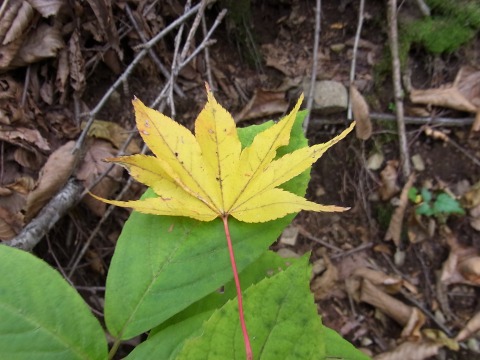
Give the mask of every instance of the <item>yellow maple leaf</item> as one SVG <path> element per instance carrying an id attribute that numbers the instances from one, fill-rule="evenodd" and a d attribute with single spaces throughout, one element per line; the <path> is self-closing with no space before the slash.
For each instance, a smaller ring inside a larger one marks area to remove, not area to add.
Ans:
<path id="1" fill-rule="evenodd" d="M 289 144 L 291 130 L 303 99 L 302 95 L 293 110 L 279 122 L 256 135 L 251 145 L 242 149 L 235 122 L 230 113 L 220 106 L 207 86 L 207 104 L 195 121 L 195 136 L 187 129 L 173 120 L 155 110 L 148 108 L 138 99 L 133 100 L 137 126 L 143 139 L 155 156 L 137 155 L 107 159 L 125 167 L 136 180 L 152 188 L 159 197 L 133 201 L 101 200 L 114 205 L 131 208 L 143 213 L 158 215 L 187 216 L 202 221 L 210 221 L 218 217 L 225 218 L 230 215 L 243 222 L 266 222 L 301 210 L 318 211 L 343 211 L 349 208 L 317 204 L 277 187 L 303 172 L 321 157 L 326 150 L 346 136 L 354 128 L 355 122 L 340 134 L 328 142 L 299 149 L 275 160 L 277 148 Z"/>

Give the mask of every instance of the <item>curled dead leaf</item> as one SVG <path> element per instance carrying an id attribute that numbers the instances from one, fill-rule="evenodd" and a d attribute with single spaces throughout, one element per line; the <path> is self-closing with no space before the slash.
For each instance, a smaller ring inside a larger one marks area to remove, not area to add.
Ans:
<path id="1" fill-rule="evenodd" d="M 116 155 L 116 151 L 109 142 L 101 140 L 94 140 L 89 146 L 82 163 L 76 171 L 76 177 L 83 182 L 85 187 L 87 188 L 91 186 L 97 178 L 101 174 L 109 169 L 112 165 L 102 160 Z M 109 197 L 116 189 L 117 182 L 113 179 L 120 177 L 123 171 L 120 167 L 113 167 L 108 175 L 103 178 L 100 182 L 91 189 L 91 193 L 101 197 Z M 82 200 L 91 211 L 98 216 L 102 216 L 106 209 L 106 204 L 90 196 L 88 196 Z"/>
<path id="2" fill-rule="evenodd" d="M 288 108 L 288 103 L 285 99 L 285 92 L 271 91 L 260 89 L 255 89 L 253 96 L 247 104 L 235 118 L 236 122 L 252 119 L 265 117 L 285 113 Z"/>
<path id="3" fill-rule="evenodd" d="M 374 360 L 406 360 L 404 359 L 413 360 L 423 360 L 431 357 L 438 354 L 438 352 L 442 345 L 434 342 L 426 340 L 427 341 L 411 341 L 405 342 L 400 345 L 393 350 L 378 355 L 374 357 Z"/>
<path id="4" fill-rule="evenodd" d="M 390 221 L 390 223 L 384 238 L 386 240 L 392 240 L 398 248 L 399 244 L 400 246 L 401 232 L 402 232 L 403 220 L 408 203 L 408 192 L 412 186 L 415 180 L 415 175 L 411 174 L 408 179 L 402 190 L 400 197 L 400 201 L 398 206 L 395 210 Z"/>
<path id="5" fill-rule="evenodd" d="M 357 138 L 364 140 L 369 139 L 372 133 L 372 124 L 371 124 L 369 107 L 367 103 L 362 95 L 353 84 L 350 87 L 350 97 L 353 115 L 356 122 L 356 126 L 355 130 Z"/>
<path id="6" fill-rule="evenodd" d="M 95 120 L 89 130 L 88 135 L 92 137 L 109 141 L 111 143 L 118 149 L 122 148 L 125 142 L 128 138 L 130 136 L 130 132 L 121 126 L 115 123 L 108 121 L 99 120 Z M 127 154 L 137 153 L 141 151 L 136 141 L 131 141 L 126 150 Z M 83 122 L 81 126 L 83 130 L 87 122 Z"/>
<path id="7" fill-rule="evenodd" d="M 463 341 L 469 338 L 480 330 L 480 312 L 477 312 L 467 323 L 464 328 L 460 331 L 455 339 L 458 341 Z"/>
<path id="8" fill-rule="evenodd" d="M 28 195 L 25 210 L 25 217 L 27 222 L 35 216 L 38 212 L 61 188 L 66 182 L 70 176 L 74 167 L 76 159 L 76 156 L 71 153 L 75 145 L 75 141 L 69 141 L 51 154 L 42 169 L 37 183 L 37 187 Z"/>
<path id="9" fill-rule="evenodd" d="M 379 189 L 380 198 L 384 201 L 391 199 L 395 195 L 399 192 L 399 188 L 397 184 L 397 179 L 398 175 L 397 171 L 398 167 L 398 161 L 394 160 L 389 160 L 386 165 L 384 169 L 380 172 L 381 181 L 381 185 Z"/>
<path id="10" fill-rule="evenodd" d="M 68 56 L 70 68 L 70 72 L 71 86 L 76 92 L 81 93 L 84 91 L 86 85 L 85 70 L 85 60 L 84 60 L 80 45 L 80 36 L 78 31 L 74 31 L 68 43 Z"/>
<path id="11" fill-rule="evenodd" d="M 328 298 L 332 296 L 332 290 L 336 285 L 339 278 L 338 270 L 335 265 L 333 265 L 327 255 L 325 254 L 323 258 L 326 269 L 320 276 L 315 277 L 311 283 L 311 288 L 314 293 L 315 300 L 322 300 Z"/>
<path id="12" fill-rule="evenodd" d="M 64 47 L 63 39 L 60 30 L 45 24 L 41 24 L 34 30 L 28 34 L 28 35 L 15 56 L 9 64 L 9 68 L 13 68 L 23 66 L 43 60 L 52 57 L 56 57 L 58 51 Z"/>

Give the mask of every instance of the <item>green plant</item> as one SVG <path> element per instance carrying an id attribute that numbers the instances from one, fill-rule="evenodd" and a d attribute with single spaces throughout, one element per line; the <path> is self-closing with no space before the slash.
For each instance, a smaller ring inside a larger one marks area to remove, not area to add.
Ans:
<path id="1" fill-rule="evenodd" d="M 113 344 L 108 352 L 104 331 L 81 298 L 56 271 L 32 255 L 16 249 L 0 246 L 0 297 L 0 359 L 112 359 L 123 341 L 147 332 L 149 337 L 134 349 L 125 359 L 239 359 L 245 356 L 242 333 L 240 324 L 237 285 L 230 267 L 229 250 L 225 243 L 224 222 L 220 217 L 208 222 L 180 216 L 160 216 L 133 212 L 123 228 L 108 272 L 105 300 L 105 322 L 107 330 L 113 339 Z M 235 251 L 236 263 L 244 290 L 245 321 L 248 325 L 255 359 L 325 359 L 330 357 L 350 359 L 364 359 L 368 358 L 333 331 L 323 326 L 309 289 L 310 271 L 307 255 L 299 259 L 283 259 L 267 249 L 294 217 L 294 213 L 266 223 L 246 223 L 230 218 L 229 230 Z M 295 120 L 289 144 L 279 149 L 277 157 L 307 145 L 301 126 L 305 113 L 299 113 Z M 242 147 L 249 145 L 257 134 L 274 126 L 273 121 L 262 125 L 239 129 L 238 134 Z M 308 172 L 304 172 L 284 184 L 282 188 L 300 196 L 304 194 L 309 178 Z M 154 198 L 169 201 L 149 189 L 141 199 L 146 200 Z M 223 292 L 216 291 L 223 286 Z"/>
<path id="2" fill-rule="evenodd" d="M 449 216 L 455 214 L 464 215 L 465 211 L 457 200 L 453 198 L 445 192 L 433 193 L 428 188 L 421 188 L 419 192 L 418 188 L 412 187 L 409 191 L 408 195 L 409 199 L 417 205 L 415 209 L 416 214 L 431 217 L 435 217 L 444 223 Z"/>
<path id="3" fill-rule="evenodd" d="M 406 23 L 401 29 L 401 59 L 403 65 L 412 43 L 418 44 L 422 46 L 429 52 L 436 55 L 443 53 L 450 53 L 458 49 L 459 47 L 472 39 L 480 28 L 480 6 L 477 0 L 429 0 L 428 3 L 434 15 Z"/>

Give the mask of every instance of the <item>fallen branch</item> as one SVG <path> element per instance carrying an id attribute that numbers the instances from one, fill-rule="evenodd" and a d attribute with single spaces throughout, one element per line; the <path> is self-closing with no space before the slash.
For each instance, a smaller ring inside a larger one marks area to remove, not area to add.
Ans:
<path id="1" fill-rule="evenodd" d="M 457 127 L 468 126 L 472 125 L 476 118 L 471 117 L 465 118 L 421 117 L 404 116 L 404 123 L 414 125 L 424 125 L 452 127 Z M 341 124 L 345 124 L 347 118 L 339 118 L 337 115 L 335 118 L 331 119 L 317 117 L 313 117 L 311 121 L 313 125 L 322 125 Z M 378 121 L 396 121 L 396 116 L 391 114 L 383 113 L 370 113 L 370 119 Z"/>
<path id="2" fill-rule="evenodd" d="M 389 30 L 390 46 L 392 61 L 392 73 L 394 89 L 394 94 L 396 111 L 398 132 L 400 149 L 400 158 L 405 179 L 411 174 L 409 151 L 408 147 L 404 119 L 404 111 L 403 100 L 404 94 L 401 83 L 401 78 L 399 54 L 398 43 L 397 8 L 397 0 L 388 0 L 388 16 Z"/>
<path id="3" fill-rule="evenodd" d="M 68 212 L 70 208 L 77 204 L 80 198 L 80 195 L 84 188 L 76 181 L 71 179 L 62 190 L 53 197 L 50 201 L 31 222 L 27 224 L 17 236 L 11 240 L 4 243 L 9 246 L 14 247 L 28 251 L 31 251 L 51 229 L 61 217 Z"/>
<path id="4" fill-rule="evenodd" d="M 321 0 L 317 0 L 316 4 L 315 17 L 315 31 L 314 40 L 313 57 L 312 72 L 310 80 L 310 85 L 309 92 L 307 98 L 307 114 L 305 118 L 303 126 L 304 128 L 304 132 L 306 133 L 309 125 L 310 115 L 313 106 L 314 88 L 316 80 L 317 69 L 318 65 L 318 50 L 320 38 L 321 24 Z"/>

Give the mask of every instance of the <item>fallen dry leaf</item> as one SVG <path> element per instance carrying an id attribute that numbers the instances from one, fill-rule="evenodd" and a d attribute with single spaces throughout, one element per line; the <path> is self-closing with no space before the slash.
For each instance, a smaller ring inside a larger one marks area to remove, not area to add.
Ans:
<path id="1" fill-rule="evenodd" d="M 367 103 L 364 98 L 354 85 L 350 85 L 350 96 L 353 115 L 354 119 L 357 124 L 355 130 L 357 138 L 364 140 L 369 139 L 372 133 L 372 124 L 371 124 L 369 107 Z"/>
<path id="2" fill-rule="evenodd" d="M 480 257 L 478 249 L 474 247 L 465 247 L 459 244 L 457 237 L 452 232 L 445 228 L 444 233 L 447 243 L 450 247 L 450 252 L 448 258 L 443 264 L 440 279 L 445 285 L 460 283 L 478 286 L 480 285 Z"/>
<path id="3" fill-rule="evenodd" d="M 402 190 L 400 197 L 400 201 L 391 218 L 390 223 L 384 238 L 386 240 L 392 240 L 398 248 L 400 243 L 402 229 L 404 216 L 408 203 L 408 192 L 412 186 L 415 180 L 415 175 L 411 174 L 408 179 Z"/>
<path id="4" fill-rule="evenodd" d="M 44 205 L 59 191 L 69 178 L 73 170 L 76 159 L 76 156 L 72 155 L 72 151 L 75 145 L 75 141 L 70 141 L 60 147 L 51 154 L 42 169 L 40 173 L 36 188 L 27 196 L 27 201 L 25 209 L 25 214 L 26 222 L 33 218 Z"/>
<path id="5" fill-rule="evenodd" d="M 265 117 L 285 113 L 288 108 L 288 103 L 285 99 L 285 93 L 265 90 L 261 89 L 255 89 L 253 96 L 247 104 L 235 118 L 237 123 L 241 121 L 252 119 Z"/>
<path id="6" fill-rule="evenodd" d="M 423 341 L 417 341 L 415 342 L 411 341 L 405 342 L 400 345 L 393 350 L 378 355 L 373 358 L 375 360 L 423 360 L 431 357 L 437 355 L 439 350 L 443 345 L 427 340 Z"/>
<path id="7" fill-rule="evenodd" d="M 391 199 L 394 196 L 400 191 L 400 189 L 397 184 L 397 180 L 398 174 L 397 172 L 398 168 L 398 161 L 394 160 L 388 160 L 385 167 L 380 173 L 381 181 L 381 185 L 378 190 L 379 192 L 380 198 L 384 201 Z"/>
<path id="8" fill-rule="evenodd" d="M 338 270 L 337 270 L 336 266 L 332 264 L 330 260 L 326 254 L 324 254 L 323 258 L 326 269 L 321 275 L 314 278 L 311 283 L 311 290 L 313 291 L 316 302 L 317 301 L 325 299 L 332 297 L 333 293 L 332 290 L 337 286 L 337 282 L 339 278 Z"/>
<path id="9" fill-rule="evenodd" d="M 57 15 L 57 14 L 61 7 L 64 3 L 64 0 L 28 0 L 28 1 L 33 8 L 39 12 L 42 16 L 46 18 L 48 17 Z"/>
<path id="10" fill-rule="evenodd" d="M 112 165 L 102 160 L 111 157 L 117 153 L 109 142 L 102 140 L 94 140 L 88 147 L 83 161 L 76 172 L 76 177 L 84 183 L 84 187 L 88 188 L 93 184 L 97 177 L 109 169 Z M 113 179 L 121 177 L 122 171 L 121 167 L 113 167 L 108 176 L 105 176 L 96 186 L 91 189 L 91 193 L 104 198 L 111 196 L 116 189 L 117 182 Z M 105 212 L 106 208 L 106 204 L 92 197 L 84 197 L 83 201 L 90 210 L 97 216 L 102 216 Z"/>
<path id="11" fill-rule="evenodd" d="M 467 323 L 463 329 L 459 332 L 455 339 L 456 340 L 460 342 L 465 340 L 476 334 L 480 329 L 480 312 L 477 312 Z"/>
<path id="12" fill-rule="evenodd" d="M 42 136 L 38 130 L 34 129 L 30 129 L 21 127 L 18 127 L 14 130 L 6 130 L 0 129 L 0 140 L 6 141 L 15 145 L 22 145 L 18 140 L 24 141 L 30 144 L 34 145 L 40 149 L 45 151 L 49 151 L 50 147 L 46 139 Z"/>
<path id="13" fill-rule="evenodd" d="M 413 103 L 445 107 L 461 111 L 473 113 L 477 113 L 477 107 L 467 100 L 457 88 L 448 87 L 450 88 L 445 88 L 421 90 L 413 89 L 410 94 L 410 99 Z"/>
<path id="14" fill-rule="evenodd" d="M 82 94 L 84 90 L 86 85 L 85 70 L 85 61 L 81 50 L 80 41 L 80 36 L 78 31 L 74 31 L 68 43 L 68 56 L 70 72 L 70 83 L 73 89 L 78 93 Z"/>
<path id="15" fill-rule="evenodd" d="M 28 35 L 8 67 L 13 68 L 23 66 L 43 60 L 47 58 L 56 57 L 59 50 L 64 47 L 64 42 L 60 30 L 54 27 L 44 24 L 40 24 L 36 29 L 28 33 Z"/>
<path id="16" fill-rule="evenodd" d="M 88 136 L 109 141 L 111 143 L 118 149 L 122 148 L 125 142 L 130 135 L 130 131 L 115 123 L 109 121 L 95 120 L 94 121 L 88 132 Z M 131 141 L 126 150 L 127 154 L 137 153 L 141 150 L 136 141 Z M 81 126 L 82 130 L 85 126 L 86 122 L 83 122 Z"/>
<path id="17" fill-rule="evenodd" d="M 363 278 L 368 280 L 374 285 L 378 287 L 383 291 L 392 294 L 398 293 L 398 292 L 402 287 L 402 279 L 399 277 L 388 275 L 383 272 L 375 270 L 366 267 L 362 267 L 357 269 L 353 272 L 353 276 Z"/>

